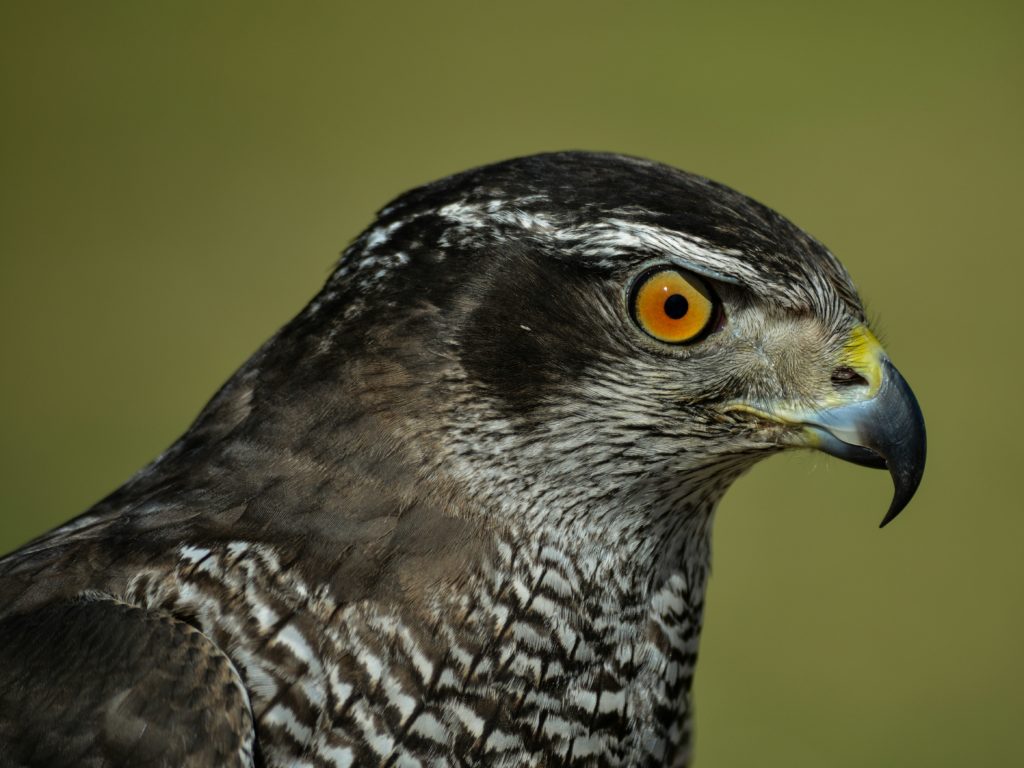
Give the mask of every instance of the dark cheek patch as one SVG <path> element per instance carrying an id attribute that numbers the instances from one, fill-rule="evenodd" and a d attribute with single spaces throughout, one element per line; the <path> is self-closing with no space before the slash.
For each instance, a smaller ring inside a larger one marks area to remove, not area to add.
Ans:
<path id="1" fill-rule="evenodd" d="M 526 253 L 516 253 L 507 257 L 475 288 L 470 300 L 473 306 L 459 332 L 462 363 L 467 373 L 499 407 L 513 415 L 525 416 L 578 380 L 587 365 L 607 350 L 610 340 L 604 326 L 608 318 L 596 304 L 609 300 L 601 291 L 607 289 L 600 280 L 572 265 Z"/>

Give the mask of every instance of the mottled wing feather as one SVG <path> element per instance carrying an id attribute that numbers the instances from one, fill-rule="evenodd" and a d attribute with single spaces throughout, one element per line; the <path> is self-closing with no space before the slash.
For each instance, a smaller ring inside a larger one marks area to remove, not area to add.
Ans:
<path id="1" fill-rule="evenodd" d="M 237 671 L 223 651 L 197 629 L 169 615 L 145 610 L 106 597 L 54 603 L 0 620 L 0 766 L 90 766 L 110 768 L 117 766 L 253 766 L 254 730 L 249 701 Z"/>

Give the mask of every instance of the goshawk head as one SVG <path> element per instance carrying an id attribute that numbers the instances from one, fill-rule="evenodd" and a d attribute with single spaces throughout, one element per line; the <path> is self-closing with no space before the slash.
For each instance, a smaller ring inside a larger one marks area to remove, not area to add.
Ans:
<path id="1" fill-rule="evenodd" d="M 442 475 L 479 500 L 557 527 L 598 524 L 620 530 L 709 508 L 735 476 L 759 458 L 789 447 L 810 447 L 869 466 L 889 468 L 896 491 L 884 525 L 910 501 L 924 471 L 925 429 L 915 397 L 869 328 L 861 302 L 846 270 L 825 247 L 777 213 L 721 184 L 656 163 L 612 154 L 569 152 L 527 157 L 465 172 L 408 192 L 381 211 L 375 223 L 350 246 L 323 291 L 240 376 L 292 415 L 286 421 L 304 436 L 329 428 L 355 397 L 380 422 L 375 453 L 413 454 L 424 477 Z M 324 451 L 348 450 L 323 434 Z M 628 509 L 645 510 L 627 524 Z"/>

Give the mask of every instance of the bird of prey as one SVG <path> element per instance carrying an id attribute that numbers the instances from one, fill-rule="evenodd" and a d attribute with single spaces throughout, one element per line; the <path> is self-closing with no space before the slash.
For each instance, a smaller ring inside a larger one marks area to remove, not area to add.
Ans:
<path id="1" fill-rule="evenodd" d="M 926 430 L 915 397 L 870 330 L 850 276 L 826 248 L 780 215 L 723 185 L 653 162 L 611 154 L 563 152 L 516 159 L 454 175 L 401 195 L 351 244 L 319 294 L 231 377 L 177 442 L 119 489 L 84 513 L 0 560 L 0 766 L 681 766 L 691 755 L 691 688 L 701 628 L 713 511 L 730 484 L 756 461 L 786 448 L 808 447 L 891 472 L 896 490 L 886 522 L 908 504 L 923 474 Z"/>

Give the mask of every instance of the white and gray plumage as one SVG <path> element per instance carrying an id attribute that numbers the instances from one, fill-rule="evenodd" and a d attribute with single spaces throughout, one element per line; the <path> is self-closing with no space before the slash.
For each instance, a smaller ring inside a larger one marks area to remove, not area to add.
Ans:
<path id="1" fill-rule="evenodd" d="M 730 483 L 757 460 L 789 446 L 809 446 L 891 471 L 897 488 L 888 520 L 910 500 L 924 470 L 924 425 L 912 393 L 867 329 L 861 304 L 846 271 L 824 247 L 773 211 L 721 185 L 651 162 L 607 154 L 561 153 L 522 158 L 451 177 L 400 196 L 351 246 L 319 295 L 235 374 L 166 454 L 88 512 L 0 560 L 0 766 L 207 766 L 686 765 L 691 748 L 690 692 L 700 632 L 713 510 Z"/>

